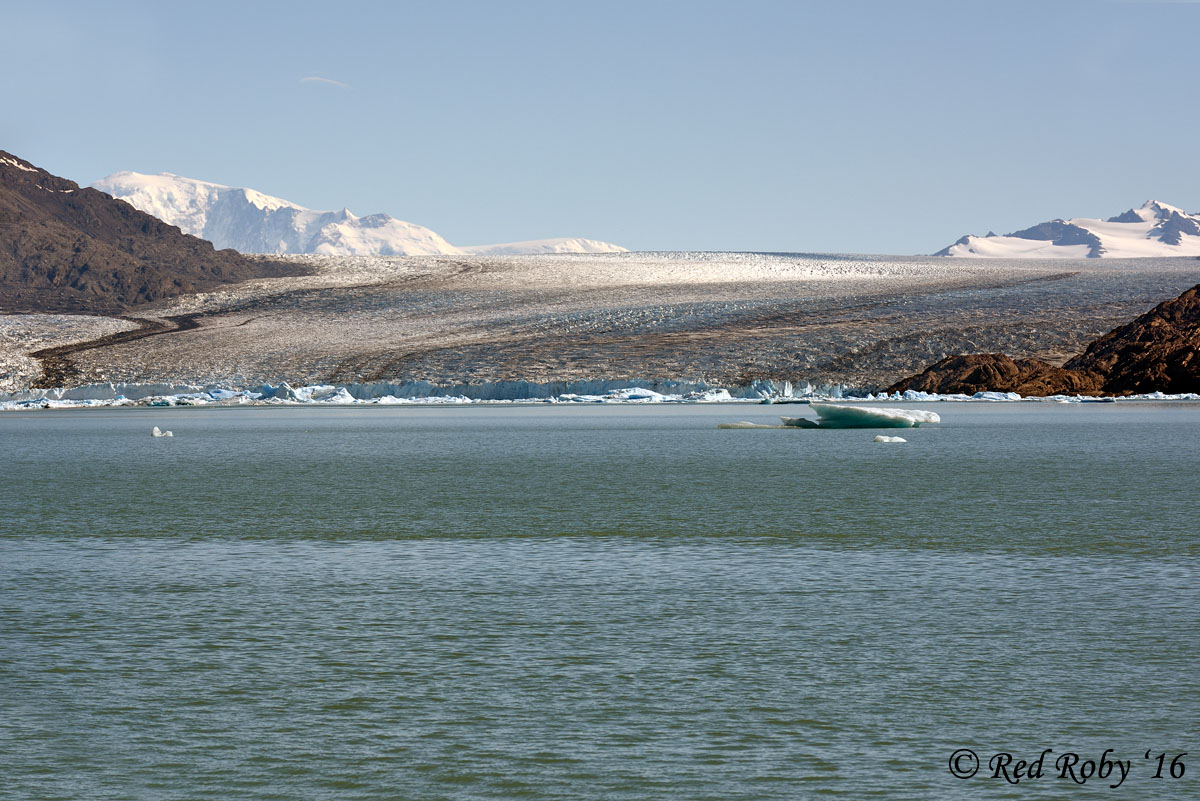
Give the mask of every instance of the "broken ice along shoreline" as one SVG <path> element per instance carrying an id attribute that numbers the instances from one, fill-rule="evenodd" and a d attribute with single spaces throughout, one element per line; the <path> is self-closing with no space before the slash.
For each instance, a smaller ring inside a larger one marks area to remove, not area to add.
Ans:
<path id="1" fill-rule="evenodd" d="M 688 381 L 586 380 L 580 381 L 540 383 L 513 381 L 468 385 L 436 385 L 429 382 L 328 384 L 293 387 L 286 383 L 264 385 L 251 389 L 213 385 L 106 383 L 69 388 L 31 389 L 0 392 L 0 411 L 11 410 L 139 406 L 160 407 L 214 405 L 232 406 L 241 405 L 402 405 L 504 403 L 591 403 L 616 404 L 697 403 L 806 403 L 810 401 L 960 401 L 993 402 L 1032 400 L 1066 403 L 1161 400 L 1184 401 L 1200 400 L 1199 394 L 1166 395 L 1158 392 L 1115 399 L 1080 396 L 1053 396 L 1042 398 L 1024 398 L 1016 393 L 979 392 L 974 395 L 942 395 L 913 391 L 892 394 L 860 392 L 842 385 L 816 386 L 807 383 L 797 386 L 787 381 L 757 380 L 746 386 L 729 388 Z"/>

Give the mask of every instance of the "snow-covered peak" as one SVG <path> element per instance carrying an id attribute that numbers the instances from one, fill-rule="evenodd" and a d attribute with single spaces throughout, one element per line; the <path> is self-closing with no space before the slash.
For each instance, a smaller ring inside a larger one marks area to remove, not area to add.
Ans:
<path id="1" fill-rule="evenodd" d="M 317 211 L 248 188 L 234 187 L 163 173 L 152 175 L 133 172 L 117 172 L 94 183 L 93 187 L 199 237 L 212 241 L 217 248 L 232 248 L 244 253 L 318 253 L 330 255 L 431 255 L 585 253 L 624 252 L 624 248 L 605 242 L 580 238 L 560 238 L 462 248 L 455 247 L 430 229 L 380 213 L 359 218 L 346 208 L 336 211 Z"/>
<path id="2" fill-rule="evenodd" d="M 251 189 L 231 187 L 210 182 L 191 179 L 164 172 L 152 175 L 122 170 L 93 183 L 93 187 L 180 228 L 186 233 L 209 239 L 219 248 L 237 246 L 229 242 L 218 242 L 212 235 L 220 236 L 220 232 L 208 230 L 210 218 L 215 210 L 223 206 L 239 205 L 262 212 L 272 212 L 287 208 L 301 213 L 308 210 L 282 199 L 268 196 Z"/>
<path id="3" fill-rule="evenodd" d="M 305 210 L 301 207 L 279 198 L 265 195 L 252 189 L 244 188 L 239 189 L 244 195 L 248 203 L 261 210 L 268 211 L 273 211 L 282 208 L 294 208 L 300 210 Z"/>
<path id="4" fill-rule="evenodd" d="M 960 257 L 1023 258 L 1104 258 L 1187 257 L 1200 256 L 1200 215 L 1190 214 L 1177 207 L 1149 199 L 1141 206 L 1105 220 L 1089 218 L 1056 219 L 1003 236 L 966 236 L 934 255 Z"/>
<path id="5" fill-rule="evenodd" d="M 1161 219 L 1168 217 L 1172 214 L 1188 214 L 1180 208 L 1155 200 L 1147 200 L 1141 208 L 1144 211 L 1153 213 L 1156 219 Z"/>
<path id="6" fill-rule="evenodd" d="M 1188 216 L 1186 212 L 1176 207 L 1154 200 L 1148 200 L 1140 207 L 1136 209 L 1131 209 L 1118 216 L 1110 218 L 1105 222 L 1139 223 L 1138 222 L 1152 223 L 1156 221 L 1166 220 L 1176 215 Z"/>
<path id="7" fill-rule="evenodd" d="M 153 175 L 120 171 L 96 182 L 93 186 L 189 233 L 212 241 L 217 248 L 231 248 L 246 253 L 320 253 L 332 255 L 434 255 L 463 253 L 431 230 L 381 214 L 359 219 L 346 207 L 338 211 L 317 211 L 249 188 L 228 186 L 164 173 Z"/>

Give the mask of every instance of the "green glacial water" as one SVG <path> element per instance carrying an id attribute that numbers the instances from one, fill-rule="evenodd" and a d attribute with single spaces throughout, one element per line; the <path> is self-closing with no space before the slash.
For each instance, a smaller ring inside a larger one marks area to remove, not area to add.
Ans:
<path id="1" fill-rule="evenodd" d="M 857 799 L 1200 799 L 1200 469 L 1200 403 L 936 405 L 943 424 L 902 432 L 908 444 L 874 444 L 874 431 L 716 430 L 718 422 L 804 414 L 804 406 L 614 406 L 124 409 L 0 413 L 0 799 Z M 986 764 L 998 752 L 1031 761 L 1047 748 L 1043 774 L 1011 785 Z M 1076 776 L 1106 757 L 1129 762 L 1127 777 L 1062 778 L 1054 760 L 1077 753 Z M 954 778 L 949 758 L 968 747 L 983 763 L 974 779 Z M 172 439 L 149 437 L 152 425 L 175 431 Z"/>

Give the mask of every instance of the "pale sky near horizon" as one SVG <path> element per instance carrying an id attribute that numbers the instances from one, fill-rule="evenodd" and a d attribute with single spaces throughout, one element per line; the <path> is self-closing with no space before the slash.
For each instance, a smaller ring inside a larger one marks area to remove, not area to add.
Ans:
<path id="1" fill-rule="evenodd" d="M 1108 217 L 1152 198 L 1200 212 L 1200 163 L 1194 146 L 1200 125 L 1200 3 L 1183 1 L 1049 0 L 1038 2 L 770 2 L 523 2 L 359 2 L 339 8 L 327 2 L 40 2 L 2 5 L 0 147 L 83 185 L 118 170 L 165 172 L 258 190 L 314 208 L 388 214 L 430 227 L 457 245 L 584 235 L 637 249 L 929 253 L 967 233 L 1008 232 L 1054 217 Z"/>

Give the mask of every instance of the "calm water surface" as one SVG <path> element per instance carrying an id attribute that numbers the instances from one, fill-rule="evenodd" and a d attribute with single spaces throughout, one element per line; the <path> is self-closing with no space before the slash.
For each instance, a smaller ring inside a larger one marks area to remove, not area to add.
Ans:
<path id="1" fill-rule="evenodd" d="M 905 433 L 907 445 L 876 445 L 873 431 L 716 430 L 716 422 L 805 414 L 803 406 L 142 409 L 0 414 L 0 799 L 413 799 L 1200 798 L 1200 536 L 1196 531 L 1200 404 L 933 405 L 945 422 Z M 958 747 L 1031 759 L 1051 747 L 1044 778 L 1012 786 L 991 778 L 954 779 L 946 763 Z M 1059 780 L 1050 760 L 1068 750 L 1096 760 L 1107 749 L 1134 763 L 1126 783 Z M 1145 751 L 1193 754 L 1182 779 L 1155 779 Z M 173 439 L 151 439 L 152 425 L 175 430 Z"/>

